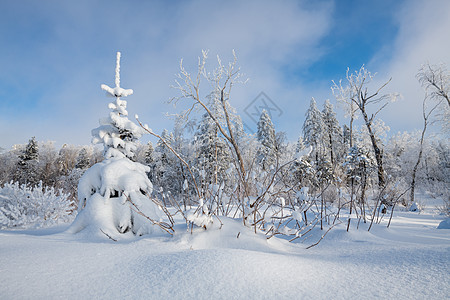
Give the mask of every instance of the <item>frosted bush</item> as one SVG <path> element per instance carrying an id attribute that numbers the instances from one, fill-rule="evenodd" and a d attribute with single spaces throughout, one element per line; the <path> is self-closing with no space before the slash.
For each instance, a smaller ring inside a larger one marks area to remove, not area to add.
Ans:
<path id="1" fill-rule="evenodd" d="M 74 218 L 71 214 L 73 207 L 73 203 L 69 199 L 69 195 L 59 191 L 55 191 L 54 188 L 43 187 L 42 182 L 34 187 L 27 186 L 23 184 L 20 186 L 18 182 L 12 183 L 12 182 L 0 187 L 0 229 L 19 227 L 47 227 L 61 223 L 70 221 Z"/>

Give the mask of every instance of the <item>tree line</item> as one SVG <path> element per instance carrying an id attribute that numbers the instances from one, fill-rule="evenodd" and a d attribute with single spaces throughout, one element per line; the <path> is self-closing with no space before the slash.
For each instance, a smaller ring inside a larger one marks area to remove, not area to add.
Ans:
<path id="1" fill-rule="evenodd" d="M 195 223 L 196 218 L 188 215 L 188 211 L 194 207 L 196 216 L 226 216 L 241 217 L 244 224 L 266 231 L 269 236 L 284 233 L 292 235 L 294 239 L 319 224 L 322 229 L 333 226 L 340 217 L 340 209 L 349 210 L 348 228 L 353 215 L 360 221 L 374 223 L 380 213 L 400 205 L 407 207 L 414 203 L 414 189 L 418 187 L 434 196 L 443 198 L 448 212 L 449 145 L 447 140 L 437 136 L 425 135 L 427 127 L 440 120 L 444 129 L 448 124 L 449 104 L 448 100 L 449 78 L 443 66 L 428 66 L 419 71 L 418 78 L 425 90 L 423 107 L 424 127 L 421 132 L 404 133 L 386 137 L 388 128 L 377 114 L 399 95 L 382 93 L 390 80 L 378 87 L 373 87 L 373 75 L 363 67 L 354 73 L 347 72 L 345 80 L 333 84 L 332 88 L 337 104 L 345 110 L 349 121 L 342 125 L 337 118 L 334 105 L 327 99 L 320 109 L 314 97 L 310 102 L 298 140 L 294 143 L 287 141 L 285 134 L 276 130 L 268 111 L 261 112 L 256 135 L 246 133 L 240 117 L 232 106 L 232 87 L 242 81 L 236 58 L 227 65 L 218 60 L 217 68 L 211 72 L 206 71 L 207 52 L 203 52 L 196 72 L 192 76 L 181 63 L 175 87 L 180 94 L 171 101 L 188 103 L 188 109 L 179 113 L 173 129 L 156 134 L 138 120 L 143 130 L 158 138 L 156 145 L 137 143 L 131 159 L 149 167 L 148 176 L 153 185 L 153 197 L 168 207 L 178 207 L 188 221 Z M 43 186 L 55 187 L 70 195 L 76 202 L 78 181 L 86 169 L 103 160 L 101 151 L 91 146 L 76 146 L 64 145 L 58 152 L 51 143 L 37 143 L 33 137 L 27 145 L 20 145 L 0 154 L 0 184 L 12 182 L 34 186 L 41 182 Z M 362 118 L 362 127 L 354 126 L 357 118 Z M 126 130 L 121 133 L 126 140 Z"/>

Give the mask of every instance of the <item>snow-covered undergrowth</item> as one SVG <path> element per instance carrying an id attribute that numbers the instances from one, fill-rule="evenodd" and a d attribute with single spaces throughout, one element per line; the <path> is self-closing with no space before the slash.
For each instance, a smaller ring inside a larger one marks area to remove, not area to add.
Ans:
<path id="1" fill-rule="evenodd" d="M 0 299 L 42 299 L 47 298 L 84 299 L 128 299 L 135 298 L 158 299 L 406 299 L 448 299 L 450 295 L 450 229 L 436 229 L 443 217 L 430 205 L 419 212 L 395 212 L 390 227 L 386 228 L 387 218 L 367 232 L 367 224 L 361 223 L 357 231 L 355 221 L 347 233 L 345 224 L 337 225 L 318 246 L 305 250 L 306 246 L 318 240 L 323 233 L 317 226 L 305 243 L 296 242 L 290 243 L 276 235 L 268 240 L 264 234 L 255 234 L 252 229 L 242 225 L 242 221 L 226 218 L 221 219 L 223 225 L 216 221 L 206 230 L 194 226 L 192 234 L 178 218 L 174 237 L 162 232 L 130 240 L 115 242 L 101 237 L 67 234 L 64 226 L 51 229 L 15 231 L 0 231 Z"/>
<path id="2" fill-rule="evenodd" d="M 65 222 L 73 221 L 73 202 L 69 200 L 69 195 L 59 191 L 55 191 L 54 188 L 43 187 L 42 182 L 38 185 L 34 187 L 24 185 L 20 185 L 16 182 L 6 184 L 0 188 L 0 229 L 19 227 L 46 227 Z"/>

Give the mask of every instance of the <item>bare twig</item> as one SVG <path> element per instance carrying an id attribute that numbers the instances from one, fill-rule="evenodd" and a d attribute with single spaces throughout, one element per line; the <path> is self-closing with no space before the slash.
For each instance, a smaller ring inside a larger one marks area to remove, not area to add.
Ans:
<path id="1" fill-rule="evenodd" d="M 100 231 L 106 236 L 110 239 L 116 242 L 118 241 L 112 237 L 108 234 L 106 233 L 100 228 Z"/>
<path id="2" fill-rule="evenodd" d="M 328 233 L 333 228 L 338 225 L 342 223 L 343 222 L 339 222 L 339 223 L 334 224 L 328 228 L 328 229 L 321 237 L 317 242 L 307 247 L 306 249 L 309 249 L 313 247 L 318 245 Z"/>

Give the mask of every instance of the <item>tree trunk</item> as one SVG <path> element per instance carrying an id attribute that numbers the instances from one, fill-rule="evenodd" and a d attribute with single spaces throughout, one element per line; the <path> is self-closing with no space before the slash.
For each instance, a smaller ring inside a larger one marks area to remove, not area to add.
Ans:
<path id="1" fill-rule="evenodd" d="M 362 112 L 366 126 L 368 130 L 371 141 L 373 148 L 377 164 L 378 174 L 378 184 L 380 187 L 384 187 L 385 183 L 383 164 L 382 157 L 383 159 L 383 154 L 381 149 L 379 148 L 378 143 L 372 130 L 371 126 L 371 122 L 370 122 L 366 113 L 363 109 Z"/>
<path id="2" fill-rule="evenodd" d="M 367 186 L 367 175 L 365 163 L 364 164 L 364 169 L 363 167 L 364 172 L 362 178 L 361 196 L 362 211 L 363 219 L 364 223 L 366 223 L 365 209 L 365 194 Z"/>
<path id="3" fill-rule="evenodd" d="M 321 230 L 323 230 L 323 213 L 324 205 L 323 192 L 322 190 L 321 197 L 321 212 L 320 216 L 321 218 L 320 222 Z"/>
<path id="4" fill-rule="evenodd" d="M 354 189 L 354 179 L 352 175 L 351 182 L 351 193 L 350 197 L 351 197 L 350 205 L 350 209 L 348 221 L 347 226 L 347 233 L 349 230 L 351 219 L 351 217 L 353 205 Z"/>
<path id="5" fill-rule="evenodd" d="M 330 151 L 330 158 L 332 166 L 334 166 L 334 160 L 333 147 L 332 136 L 333 135 L 329 134 Z"/>
<path id="6" fill-rule="evenodd" d="M 427 127 L 427 118 L 425 118 L 424 123 L 424 127 L 421 136 L 420 143 L 420 147 L 419 152 L 418 159 L 413 169 L 412 176 L 411 186 L 410 193 L 410 199 L 411 205 L 414 201 L 415 185 L 416 174 L 418 167 L 420 163 L 423 152 L 423 146 L 424 138 Z"/>
<path id="7" fill-rule="evenodd" d="M 218 182 L 218 149 L 217 145 L 218 133 L 217 127 L 216 126 L 215 135 L 215 166 L 214 177 L 215 183 L 217 186 Z"/>
<path id="8" fill-rule="evenodd" d="M 352 126 L 353 128 L 353 123 L 354 119 L 352 115 L 351 117 L 350 122 L 349 132 L 350 136 L 350 148 L 353 147 L 353 134 L 352 130 L 353 132 Z"/>

